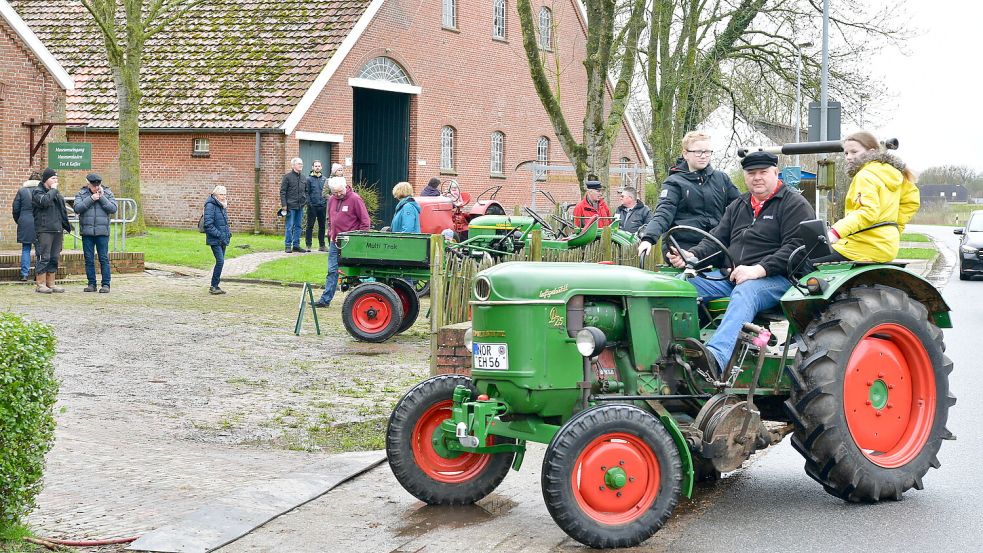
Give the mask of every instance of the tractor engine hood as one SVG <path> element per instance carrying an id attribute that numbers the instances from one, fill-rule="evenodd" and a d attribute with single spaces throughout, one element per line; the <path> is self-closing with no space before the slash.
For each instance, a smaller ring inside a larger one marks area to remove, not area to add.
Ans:
<path id="1" fill-rule="evenodd" d="M 565 303 L 574 295 L 628 295 L 640 297 L 677 297 L 696 298 L 696 289 L 689 283 L 667 274 L 659 274 L 628 266 L 586 263 L 521 262 L 506 262 L 479 272 L 471 298 L 478 303 L 519 301 L 542 303 Z M 482 290 L 482 279 L 488 283 L 488 290 Z"/>

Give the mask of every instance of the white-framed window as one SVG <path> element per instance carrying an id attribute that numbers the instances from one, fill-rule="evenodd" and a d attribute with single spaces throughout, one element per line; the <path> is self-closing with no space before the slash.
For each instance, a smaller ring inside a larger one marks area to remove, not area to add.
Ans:
<path id="1" fill-rule="evenodd" d="M 537 143 L 536 161 L 540 164 L 547 164 L 549 160 L 550 139 L 544 136 L 540 136 Z M 541 181 L 546 180 L 547 172 L 546 168 L 539 168 L 536 172 L 535 176 L 536 180 Z"/>
<path id="2" fill-rule="evenodd" d="M 504 39 L 506 38 L 506 15 L 507 11 L 506 6 L 506 0 L 493 0 L 493 38 Z"/>
<path id="3" fill-rule="evenodd" d="M 210 144 L 208 138 L 194 138 L 192 148 L 192 157 L 210 157 Z"/>
<path id="4" fill-rule="evenodd" d="M 454 153 L 455 129 L 450 126 L 444 126 L 441 130 L 440 145 L 441 143 L 440 166 L 440 170 L 450 171 L 454 171 Z"/>
<path id="5" fill-rule="evenodd" d="M 498 175 L 504 174 L 503 165 L 504 167 L 504 146 L 505 136 L 501 131 L 496 131 L 491 134 L 490 167 L 490 173 Z"/>
<path id="6" fill-rule="evenodd" d="M 389 57 L 381 56 L 371 60 L 364 65 L 357 78 L 369 80 L 412 85 L 412 82 L 405 70 L 401 67 L 399 63 Z"/>
<path id="7" fill-rule="evenodd" d="M 621 157 L 619 161 L 619 168 L 622 169 L 622 186 L 626 186 L 635 187 L 636 183 L 636 174 L 632 171 L 634 167 L 629 157 Z"/>
<path id="8" fill-rule="evenodd" d="M 457 0 L 442 0 L 443 9 L 442 18 L 442 27 L 450 29 L 457 29 Z"/>
<path id="9" fill-rule="evenodd" d="M 553 19 L 551 10 L 546 7 L 542 7 L 539 14 L 539 29 L 540 47 L 545 50 L 552 50 L 553 43 L 552 41 Z"/>

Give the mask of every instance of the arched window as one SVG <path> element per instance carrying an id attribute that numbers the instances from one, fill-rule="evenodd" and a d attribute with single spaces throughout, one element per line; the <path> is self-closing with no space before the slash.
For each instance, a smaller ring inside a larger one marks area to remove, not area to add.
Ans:
<path id="1" fill-rule="evenodd" d="M 537 163 L 545 165 L 549 160 L 549 153 L 550 141 L 546 136 L 541 136 L 538 140 L 536 158 Z M 541 168 L 536 171 L 535 178 L 540 181 L 546 180 L 547 172 L 546 168 Z"/>
<path id="2" fill-rule="evenodd" d="M 494 174 L 503 174 L 504 152 L 504 143 L 505 137 L 502 132 L 496 131 L 491 136 L 490 172 Z"/>
<path id="3" fill-rule="evenodd" d="M 455 29 L 457 28 L 457 0 L 443 0 L 442 4 L 443 6 L 442 25 L 444 28 Z"/>
<path id="4" fill-rule="evenodd" d="M 636 180 L 636 176 L 633 170 L 634 166 L 629 157 L 621 157 L 619 161 L 619 167 L 622 171 L 621 175 L 622 177 L 622 185 L 625 186 L 635 187 L 637 182 Z"/>
<path id="5" fill-rule="evenodd" d="M 506 0 L 494 0 L 493 5 L 493 38 L 506 39 Z"/>
<path id="6" fill-rule="evenodd" d="M 405 84 L 412 85 L 411 81 L 404 69 L 394 60 L 387 57 L 381 56 L 371 60 L 363 66 L 358 78 L 369 80 L 382 81 L 400 84 Z"/>
<path id="7" fill-rule="evenodd" d="M 441 143 L 440 164 L 440 169 L 452 171 L 454 168 L 454 153 L 455 129 L 450 126 L 444 126 L 441 130 L 440 145 Z"/>
<path id="8" fill-rule="evenodd" d="M 551 9 L 544 7 L 540 9 L 539 20 L 540 45 L 543 50 L 552 50 L 552 29 L 553 21 Z"/>

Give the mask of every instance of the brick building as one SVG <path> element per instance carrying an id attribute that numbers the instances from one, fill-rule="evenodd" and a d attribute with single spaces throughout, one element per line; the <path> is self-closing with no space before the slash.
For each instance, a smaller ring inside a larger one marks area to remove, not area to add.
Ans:
<path id="1" fill-rule="evenodd" d="M 29 176 L 31 169 L 29 157 L 30 128 L 22 125 L 31 121 L 63 121 L 65 106 L 65 91 L 74 88 L 73 80 L 6 0 L 0 0 L 0 209 L 0 245 L 11 248 L 16 242 L 16 226 L 10 215 L 10 208 L 16 191 Z M 45 141 L 64 138 L 64 131 L 54 130 Z M 42 156 L 46 149 L 42 143 L 37 153 Z M 35 138 L 35 143 L 41 135 L 40 131 Z M 35 168 L 39 162 L 35 155 Z"/>
<path id="2" fill-rule="evenodd" d="M 315 0 L 288 2 L 269 0 L 215 0 L 203 4 L 147 42 L 141 120 L 141 174 L 144 215 L 151 224 L 190 227 L 196 222 L 205 196 L 216 183 L 228 186 L 234 230 L 274 229 L 280 179 L 292 157 L 329 160 L 349 166 L 346 175 L 380 189 L 380 219 L 387 220 L 394 207 L 389 191 L 396 182 L 407 179 L 419 191 L 432 176 L 456 180 L 474 195 L 492 185 L 504 186 L 498 197 L 508 206 L 530 203 L 533 173 L 515 169 L 520 162 L 536 159 L 566 160 L 533 87 L 524 53 L 515 0 Z M 11 0 L 79 83 L 67 99 L 68 117 L 90 122 L 86 131 L 69 131 L 70 140 L 93 142 L 93 167 L 112 183 L 117 178 L 116 96 L 98 32 L 78 0 Z M 586 21 L 578 0 L 535 0 L 549 66 L 562 67 L 557 82 L 569 123 L 578 129 L 584 110 Z M 613 164 L 647 165 L 642 142 L 627 121 L 612 154 Z M 547 181 L 536 185 L 551 189 L 563 201 L 579 196 L 575 185 Z"/>

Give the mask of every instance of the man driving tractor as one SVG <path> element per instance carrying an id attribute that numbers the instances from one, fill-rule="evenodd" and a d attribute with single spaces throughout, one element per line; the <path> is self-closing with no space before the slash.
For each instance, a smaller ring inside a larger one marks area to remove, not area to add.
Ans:
<path id="1" fill-rule="evenodd" d="M 724 373 L 739 336 L 743 323 L 751 321 L 757 313 L 775 307 L 790 285 L 786 269 L 790 254 L 802 243 L 795 235 L 800 222 L 816 218 L 814 211 L 802 195 L 782 185 L 778 177 L 778 157 L 768 152 L 752 152 L 741 161 L 748 190 L 726 208 L 720 223 L 710 233 L 729 250 L 721 254 L 720 247 L 707 238 L 688 251 L 679 247 L 671 237 L 667 260 L 676 267 L 683 268 L 688 264 L 697 269 L 713 260 L 719 268 L 725 259 L 731 262 L 732 269 L 695 277 L 691 281 L 704 303 L 717 298 L 730 297 L 730 303 L 717 330 L 706 345 L 709 355 L 705 355 L 708 373 L 720 379 Z M 639 248 L 639 253 L 647 253 L 653 244 L 646 236 Z"/>

